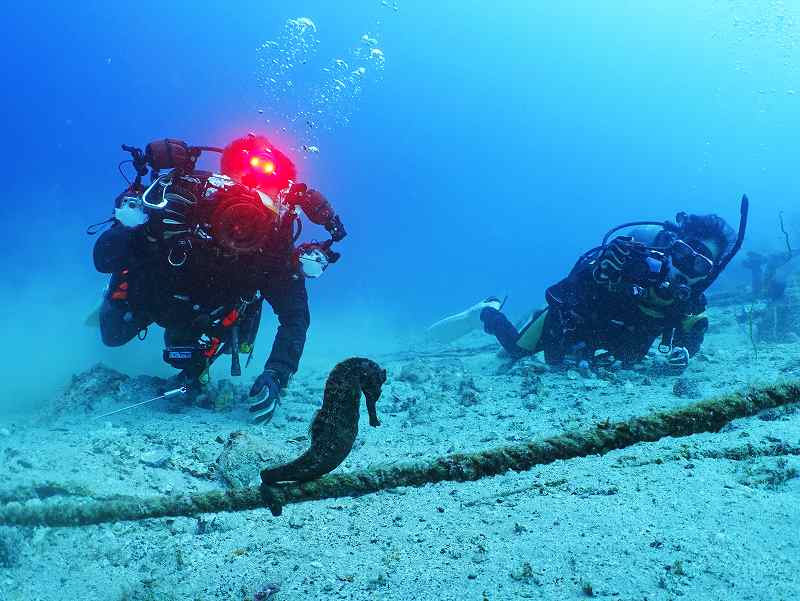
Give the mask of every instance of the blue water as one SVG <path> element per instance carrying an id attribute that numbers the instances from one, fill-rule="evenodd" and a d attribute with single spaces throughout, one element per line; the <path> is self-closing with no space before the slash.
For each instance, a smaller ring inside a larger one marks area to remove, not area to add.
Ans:
<path id="1" fill-rule="evenodd" d="M 363 34 L 371 34 L 386 58 L 383 71 L 367 69 L 359 98 L 327 106 L 327 122 L 312 134 L 320 153 L 295 152 L 303 180 L 324 191 L 338 209 L 351 234 L 341 245 L 343 259 L 310 287 L 313 320 L 310 350 L 355 340 L 367 348 L 413 333 L 438 317 L 491 294 L 510 294 L 509 311 L 517 314 L 542 303 L 542 288 L 560 278 L 581 251 L 596 244 L 608 227 L 629 219 L 668 219 L 677 211 L 718 212 L 735 225 L 742 192 L 752 200 L 751 229 L 746 248 L 779 249 L 778 211 L 799 236 L 796 121 L 800 92 L 800 6 L 791 2 L 756 1 L 556 3 L 398 0 L 398 11 L 375 0 L 343 2 L 238 3 L 184 2 L 40 2 L 5 12 L 0 160 L 5 172 L 0 213 L 2 248 L 0 325 L 6 358 L 2 369 L 9 409 L 38 402 L 74 373 L 101 359 L 129 372 L 161 370 L 157 340 L 112 351 L 101 346 L 96 331 L 83 325 L 105 282 L 90 264 L 93 239 L 83 233 L 85 226 L 105 218 L 124 183 L 116 169 L 122 143 L 140 145 L 164 136 L 183 138 L 194 144 L 222 145 L 246 131 L 259 131 L 299 147 L 287 115 L 309 108 L 315 90 L 331 80 L 325 68 L 338 58 L 351 62 Z M 306 65 L 297 67 L 295 91 L 277 94 L 260 82 L 259 47 L 280 38 L 288 20 L 303 16 L 314 20 L 316 51 Z M 259 352 L 268 351 L 269 328 L 264 329 Z M 336 110 L 349 114 L 348 124 L 337 123 Z M 729 282 L 745 274 L 730 267 Z"/>

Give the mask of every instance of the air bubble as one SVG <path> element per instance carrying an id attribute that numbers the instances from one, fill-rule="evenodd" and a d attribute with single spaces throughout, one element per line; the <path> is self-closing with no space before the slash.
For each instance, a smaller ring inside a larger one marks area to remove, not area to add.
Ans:
<path id="1" fill-rule="evenodd" d="M 310 18 L 306 17 L 300 17 L 288 22 L 295 25 L 299 29 L 303 30 L 310 29 L 313 33 L 317 33 L 317 28 L 314 22 Z"/>
<path id="2" fill-rule="evenodd" d="M 370 53 L 370 58 L 374 61 L 381 67 L 385 62 L 385 57 L 383 51 L 378 48 L 373 48 Z"/>
<path id="3" fill-rule="evenodd" d="M 346 52 L 339 52 L 326 60 L 318 60 L 319 41 L 316 36 L 317 25 L 307 16 L 287 20 L 278 36 L 260 45 L 257 78 L 264 95 L 259 103 L 263 106 L 262 113 L 267 123 L 282 124 L 295 142 L 294 150 L 316 155 L 320 135 L 349 125 L 352 115 L 358 110 L 364 87 L 381 80 L 385 59 L 375 32 L 368 32 L 356 37 Z"/>

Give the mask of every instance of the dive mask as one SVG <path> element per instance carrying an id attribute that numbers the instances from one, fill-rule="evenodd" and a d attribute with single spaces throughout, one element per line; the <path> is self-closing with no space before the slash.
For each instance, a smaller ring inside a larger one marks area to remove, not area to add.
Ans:
<path id="1" fill-rule="evenodd" d="M 712 271 L 714 267 L 714 261 L 710 258 L 711 252 L 705 245 L 700 242 L 694 242 L 691 244 L 677 238 L 670 246 L 669 253 L 672 261 L 672 265 L 678 270 L 691 279 L 702 278 L 707 277 Z"/>

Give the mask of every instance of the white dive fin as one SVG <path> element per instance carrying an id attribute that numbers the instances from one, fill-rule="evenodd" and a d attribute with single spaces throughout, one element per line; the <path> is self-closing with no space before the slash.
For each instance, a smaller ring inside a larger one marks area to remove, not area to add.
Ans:
<path id="1" fill-rule="evenodd" d="M 429 342 L 445 344 L 453 341 L 481 327 L 480 314 L 485 307 L 493 307 L 500 310 L 505 302 L 495 297 L 490 297 L 461 312 L 441 319 L 429 327 L 426 332 L 426 340 Z"/>

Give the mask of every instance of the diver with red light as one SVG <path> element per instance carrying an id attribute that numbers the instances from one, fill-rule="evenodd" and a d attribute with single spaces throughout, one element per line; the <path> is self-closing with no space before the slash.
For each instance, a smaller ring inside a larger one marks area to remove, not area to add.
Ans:
<path id="1" fill-rule="evenodd" d="M 297 172 L 291 160 L 262 136 L 250 134 L 232 141 L 226 148 L 192 147 L 180 140 L 166 139 L 150 143 L 144 151 L 124 145 L 137 176 L 117 199 L 114 217 L 106 221 L 112 225 L 95 242 L 94 259 L 96 270 L 112 275 L 98 315 L 102 341 L 109 346 L 121 346 L 136 337 L 143 338 L 153 322 L 165 329 L 164 361 L 181 371 L 178 378 L 182 390 L 202 402 L 211 364 L 223 354 L 231 354 L 231 375 L 241 375 L 239 353 L 246 353 L 250 362 L 265 300 L 278 316 L 279 326 L 266 364 L 250 390 L 255 423 L 271 421 L 281 393 L 298 368 L 310 320 L 305 279 L 318 277 L 340 257 L 331 247 L 347 235 L 342 222 L 322 193 L 296 182 Z M 324 227 L 331 238 L 323 242 L 297 243 L 302 230 L 301 211 L 313 223 Z M 196 169 L 196 163 L 202 152 L 221 152 L 221 174 Z M 149 186 L 141 181 L 150 172 Z"/>

